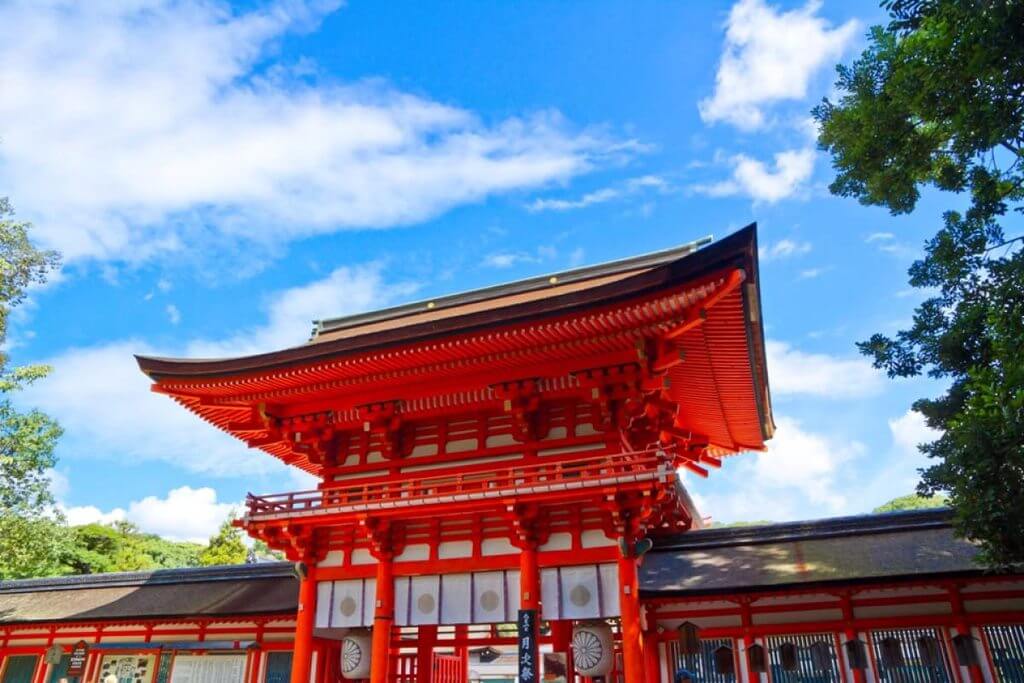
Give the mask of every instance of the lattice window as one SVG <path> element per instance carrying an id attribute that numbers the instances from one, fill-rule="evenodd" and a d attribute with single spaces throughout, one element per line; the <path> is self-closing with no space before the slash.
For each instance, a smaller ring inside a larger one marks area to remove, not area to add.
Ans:
<path id="1" fill-rule="evenodd" d="M 834 636 L 829 633 L 778 636 L 769 638 L 767 642 L 769 651 L 771 680 L 775 683 L 833 683 L 841 680 L 839 665 L 834 644 Z M 783 657 L 788 645 L 795 648 L 794 661 L 788 661 L 790 657 Z"/>
<path id="2" fill-rule="evenodd" d="M 950 671 L 950 660 L 941 633 L 938 629 L 922 628 L 918 629 L 880 630 L 871 632 L 871 641 L 880 680 L 884 683 L 949 683 L 952 679 Z M 897 642 L 901 657 L 894 657 L 888 648 L 895 647 Z"/>
<path id="3" fill-rule="evenodd" d="M 1024 683 L 1024 623 L 1015 625 L 996 625 L 983 627 L 983 632 L 986 639 L 998 680 L 1002 683 Z"/>

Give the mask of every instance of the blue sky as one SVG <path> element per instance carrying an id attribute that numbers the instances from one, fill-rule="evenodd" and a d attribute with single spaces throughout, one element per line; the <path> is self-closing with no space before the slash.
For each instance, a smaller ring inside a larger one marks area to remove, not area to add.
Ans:
<path id="1" fill-rule="evenodd" d="M 179 538 L 203 538 L 250 491 L 288 490 L 307 483 L 259 451 L 248 451 L 148 390 L 131 354 L 232 355 L 302 343 L 312 320 L 660 249 L 710 234 L 720 237 L 756 219 L 760 226 L 764 310 L 778 435 L 767 453 L 736 457 L 707 481 L 687 480 L 704 512 L 719 520 L 804 518 L 861 512 L 912 489 L 922 459 L 913 446 L 929 434 L 908 406 L 937 388 L 924 380 L 890 382 L 857 355 L 853 342 L 906 324 L 920 295 L 907 289 L 905 271 L 938 223 L 944 199 L 927 196 L 914 215 L 898 217 L 829 195 L 830 163 L 815 147 L 809 109 L 830 92 L 834 65 L 859 53 L 868 27 L 885 19 L 874 2 L 444 2 L 247 2 L 236 6 L 201 0 L 0 2 L 0 195 L 10 195 L 20 216 L 33 220 L 38 242 L 63 251 L 66 265 L 17 315 L 8 346 L 15 362 L 51 362 L 55 373 L 20 399 L 54 414 L 66 428 L 53 481 L 70 520 L 129 518 L 148 530 Z"/>

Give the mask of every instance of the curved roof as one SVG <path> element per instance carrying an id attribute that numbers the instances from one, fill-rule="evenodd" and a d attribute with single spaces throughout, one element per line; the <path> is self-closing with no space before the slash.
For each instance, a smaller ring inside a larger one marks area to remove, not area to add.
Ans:
<path id="1" fill-rule="evenodd" d="M 287 421 L 330 410 L 335 430 L 361 429 L 360 406 L 398 400 L 407 416 L 447 407 L 501 405 L 493 386 L 523 379 L 538 380 L 553 391 L 567 391 L 578 385 L 576 373 L 598 368 L 638 363 L 639 348 L 648 340 L 674 334 L 661 351 L 686 360 L 667 370 L 666 395 L 676 404 L 688 430 L 707 438 L 712 452 L 719 455 L 761 448 L 773 432 L 758 288 L 756 227 L 752 225 L 704 248 L 705 239 L 658 253 L 341 319 L 319 321 L 314 339 L 302 346 L 249 356 L 223 359 L 178 359 L 138 357 L 139 367 L 154 380 L 154 390 L 166 394 L 214 425 L 292 464 L 317 473 L 320 468 L 269 427 L 270 420 Z"/>

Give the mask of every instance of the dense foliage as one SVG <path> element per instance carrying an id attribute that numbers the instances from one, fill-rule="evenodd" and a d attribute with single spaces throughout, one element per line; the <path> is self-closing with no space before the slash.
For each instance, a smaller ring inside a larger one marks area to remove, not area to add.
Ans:
<path id="1" fill-rule="evenodd" d="M 198 560 L 200 564 L 205 566 L 235 564 L 244 563 L 247 558 L 248 552 L 245 546 L 241 530 L 233 526 L 231 520 L 234 515 L 229 515 L 228 519 L 224 521 L 215 535 L 211 537 L 208 545 L 200 554 Z"/>
<path id="2" fill-rule="evenodd" d="M 167 541 L 155 535 L 142 533 L 132 523 L 118 522 L 113 525 L 89 524 L 70 528 L 71 538 L 61 558 L 61 573 L 84 574 L 198 566 L 203 546 L 195 543 Z"/>
<path id="3" fill-rule="evenodd" d="M 881 513 L 911 510 L 940 508 L 948 506 L 949 502 L 946 497 L 939 495 L 928 497 L 913 493 L 895 498 L 872 510 L 873 513 Z"/>
<path id="4" fill-rule="evenodd" d="M 920 399 L 913 406 L 942 437 L 920 447 L 934 462 L 923 471 L 918 493 L 948 492 L 960 533 L 981 543 L 983 561 L 997 567 L 1024 560 L 1024 256 L 1020 241 L 1024 170 L 1024 0 L 892 0 L 883 4 L 892 18 L 890 25 L 871 29 L 869 46 L 852 65 L 838 67 L 838 102 L 825 101 L 813 111 L 821 127 L 819 144 L 830 153 L 837 173 L 831 192 L 902 213 L 913 211 L 923 190 L 929 187 L 955 194 L 954 206 L 926 247 L 925 255 L 909 271 L 911 285 L 928 296 L 916 310 L 912 326 L 892 337 L 877 334 L 858 346 L 893 378 L 925 374 L 948 382 L 948 390 L 937 398 Z"/>
<path id="5" fill-rule="evenodd" d="M 11 396 L 28 384 L 46 375 L 48 368 L 41 366 L 10 367 L 6 352 L 0 351 L 0 579 L 53 573 L 57 570 L 64 540 L 61 523 L 50 490 L 49 472 L 55 464 L 54 447 L 62 431 L 54 421 L 39 411 L 17 409 Z M 0 198 L 0 349 L 6 349 L 8 344 L 8 322 L 12 310 L 23 301 L 30 286 L 44 281 L 48 272 L 58 263 L 56 253 L 36 249 L 29 240 L 29 224 L 14 219 L 12 210 L 6 198 Z"/>

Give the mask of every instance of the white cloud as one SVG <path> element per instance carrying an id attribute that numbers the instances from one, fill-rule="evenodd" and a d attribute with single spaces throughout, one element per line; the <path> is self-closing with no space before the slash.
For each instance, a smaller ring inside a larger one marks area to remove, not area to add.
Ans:
<path id="1" fill-rule="evenodd" d="M 941 436 L 942 432 L 931 428 L 926 423 L 924 416 L 913 410 L 908 410 L 905 414 L 897 418 L 891 419 L 888 422 L 894 445 L 900 452 L 912 458 L 923 459 L 923 456 L 918 449 L 918 444 L 929 443 L 936 440 Z"/>
<path id="2" fill-rule="evenodd" d="M 866 243 L 885 242 L 895 239 L 895 235 L 890 232 L 873 232 L 865 240 Z"/>
<path id="3" fill-rule="evenodd" d="M 766 245 L 759 248 L 759 259 L 764 262 L 806 254 L 811 251 L 812 245 L 808 242 L 801 242 L 788 239 L 783 239 L 771 245 Z"/>
<path id="4" fill-rule="evenodd" d="M 803 280 L 810 279 L 815 279 L 832 270 L 832 266 L 825 266 L 821 267 L 815 267 L 801 270 L 799 274 L 799 279 Z"/>
<path id="5" fill-rule="evenodd" d="M 179 310 L 176 305 L 172 304 L 168 304 L 165 309 L 169 322 L 173 325 L 178 325 L 181 320 L 181 314 Z"/>
<path id="6" fill-rule="evenodd" d="M 120 508 L 115 508 L 106 513 L 95 506 L 89 505 L 85 506 L 74 506 L 68 507 L 60 506 L 62 511 L 68 524 L 72 526 L 77 526 L 95 523 L 109 525 L 126 519 L 126 513 L 124 509 Z"/>
<path id="7" fill-rule="evenodd" d="M 721 522 L 766 520 L 781 521 L 847 513 L 860 502 L 850 497 L 849 466 L 866 452 L 866 447 L 858 441 L 849 441 L 805 430 L 799 421 L 786 417 L 776 417 L 777 431 L 766 452 L 747 454 L 726 461 L 730 482 L 754 482 L 752 486 L 732 487 L 724 492 L 707 491 L 699 481 L 691 484 L 698 499 L 698 509 Z"/>
<path id="8" fill-rule="evenodd" d="M 266 305 L 266 322 L 222 340 L 192 340 L 183 353 L 189 357 L 225 357 L 258 353 L 301 344 L 309 338 L 312 330 L 311 321 L 342 316 L 383 307 L 415 292 L 418 286 L 412 282 L 386 283 L 383 278 L 383 265 L 377 262 L 364 265 L 338 268 L 325 278 L 270 295 Z"/>
<path id="9" fill-rule="evenodd" d="M 64 252 L 66 260 L 103 259 L 133 262 L 188 248 L 194 254 L 248 248 L 349 228 L 385 227 L 420 222 L 457 205 L 479 201 L 493 194 L 561 182 L 590 169 L 608 155 L 627 155 L 639 148 L 634 142 L 613 143 L 603 132 L 574 130 L 555 112 L 483 123 L 472 112 L 398 91 L 378 81 L 338 84 L 308 68 L 297 69 L 275 62 L 275 45 L 289 33 L 311 30 L 338 2 L 272 0 L 260 9 L 236 10 L 217 0 L 139 0 L 127 3 L 17 0 L 0 6 L 0 116 L 0 185 L 19 201 L 20 214 L 35 221 L 35 238 Z"/>
<path id="10" fill-rule="evenodd" d="M 138 525 L 142 530 L 175 540 L 186 540 L 205 543 L 231 513 L 241 511 L 242 503 L 218 502 L 216 492 L 210 487 L 194 488 L 183 486 L 169 491 L 166 498 L 151 496 L 130 503 L 126 516 L 128 520 Z"/>
<path id="11" fill-rule="evenodd" d="M 812 77 L 839 58 L 858 32 L 858 22 L 851 20 L 836 28 L 817 14 L 821 3 L 814 0 L 797 9 L 783 12 L 761 0 L 740 0 L 731 9 L 727 23 L 724 49 L 716 76 L 716 86 L 713 95 L 699 102 L 700 117 L 707 122 L 725 121 L 747 131 L 763 127 L 767 123 L 763 106 L 785 100 L 800 100 L 806 97 Z"/>
<path id="12" fill-rule="evenodd" d="M 350 268 L 339 268 L 322 280 L 279 292 L 268 300 L 266 322 L 223 340 L 194 340 L 181 349 L 155 349 L 142 341 L 124 340 L 87 348 L 71 348 L 46 361 L 55 369 L 50 376 L 28 388 L 18 399 L 27 405 L 38 406 L 59 421 L 66 431 L 59 447 L 66 452 L 119 459 L 128 462 L 163 461 L 203 475 L 226 476 L 278 475 L 286 468 L 267 455 L 249 450 L 239 441 L 202 422 L 167 397 L 150 392 L 150 380 L 139 371 L 132 355 L 184 355 L 190 357 L 234 356 L 300 344 L 308 337 L 312 318 L 341 315 L 384 306 L 414 290 L 413 284 L 384 284 L 379 264 Z M 295 474 L 297 483 L 308 484 L 308 479 Z"/>
<path id="13" fill-rule="evenodd" d="M 763 162 L 742 154 L 736 155 L 729 160 L 732 166 L 732 178 L 717 183 L 693 185 L 691 189 L 699 193 L 714 197 L 745 195 L 757 201 L 772 203 L 791 197 L 803 191 L 804 185 L 810 178 L 814 169 L 815 153 L 812 148 L 796 150 L 789 150 L 774 154 L 774 163 L 772 168 Z"/>
<path id="14" fill-rule="evenodd" d="M 628 180 L 620 186 L 603 188 L 587 193 L 576 199 L 538 199 L 526 206 L 531 212 L 548 211 L 566 211 L 585 208 L 590 206 L 624 198 L 643 191 L 651 189 L 666 193 L 670 188 L 668 183 L 665 179 L 655 175 L 645 175 Z"/>
<path id="15" fill-rule="evenodd" d="M 773 395 L 805 395 L 837 399 L 858 398 L 876 394 L 884 387 L 884 375 L 863 358 L 840 358 L 825 354 L 807 353 L 794 348 L 787 343 L 769 339 L 766 343 L 770 386 Z"/>
<path id="16" fill-rule="evenodd" d="M 62 507 L 62 511 L 71 526 L 93 523 L 108 524 L 119 521 L 128 521 L 138 526 L 141 531 L 156 534 L 169 540 L 188 541 L 205 544 L 231 514 L 241 514 L 242 503 L 219 502 L 216 491 L 208 487 L 192 488 L 186 485 L 169 491 L 166 497 L 148 496 L 128 504 L 127 509 L 118 507 L 106 512 L 93 505 Z"/>

